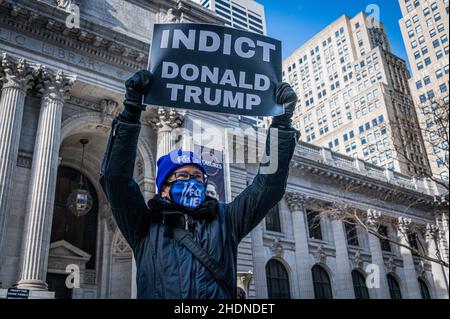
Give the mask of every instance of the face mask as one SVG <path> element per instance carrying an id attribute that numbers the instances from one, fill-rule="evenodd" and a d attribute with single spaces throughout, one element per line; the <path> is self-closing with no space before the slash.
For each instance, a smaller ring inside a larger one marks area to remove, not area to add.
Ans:
<path id="1" fill-rule="evenodd" d="M 193 179 L 186 181 L 176 181 L 171 184 L 170 191 L 170 196 L 172 201 L 177 204 L 184 207 L 191 209 L 195 209 L 199 207 L 204 201 L 206 197 L 205 185 L 204 184 Z"/>

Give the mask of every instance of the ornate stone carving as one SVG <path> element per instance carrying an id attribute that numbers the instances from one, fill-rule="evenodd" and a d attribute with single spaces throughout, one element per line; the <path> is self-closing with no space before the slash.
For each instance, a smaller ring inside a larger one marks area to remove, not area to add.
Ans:
<path id="1" fill-rule="evenodd" d="M 315 254 L 315 258 L 317 263 L 322 263 L 323 265 L 326 261 L 326 255 L 325 250 L 323 245 L 319 245 Z"/>
<path id="2" fill-rule="evenodd" d="M 18 59 L 14 57 L 12 57 L 6 53 L 2 53 L 1 58 L 0 75 L 0 79 L 3 83 L 3 88 L 13 87 L 21 90 L 26 91 L 33 86 L 35 77 L 39 71 L 31 66 L 22 58 Z"/>
<path id="3" fill-rule="evenodd" d="M 291 212 L 298 211 L 302 211 L 308 197 L 306 195 L 297 193 L 286 193 L 285 197 Z"/>
<path id="4" fill-rule="evenodd" d="M 63 101 L 69 98 L 68 92 L 74 83 L 76 78 L 74 75 L 70 75 L 65 74 L 63 70 L 55 70 L 57 71 L 47 69 L 45 66 L 40 66 L 40 70 L 41 70 L 36 87 L 39 93 L 46 99 L 52 99 L 60 101 Z"/>
<path id="5" fill-rule="evenodd" d="M 386 267 L 388 272 L 395 272 L 396 267 L 396 263 L 395 262 L 394 257 L 391 256 L 385 264 Z"/>
<path id="6" fill-rule="evenodd" d="M 246 292 L 247 290 L 247 288 L 253 276 L 253 272 L 249 270 L 248 272 L 238 272 L 237 276 L 238 286 L 241 286 Z"/>
<path id="7" fill-rule="evenodd" d="M 367 222 L 369 227 L 377 229 L 379 221 L 381 217 L 381 212 L 372 209 L 368 209 L 367 212 Z"/>
<path id="8" fill-rule="evenodd" d="M 426 275 L 427 268 L 428 268 L 426 263 L 422 260 L 420 260 L 416 266 L 416 271 L 419 277 L 422 277 Z"/>
<path id="9" fill-rule="evenodd" d="M 431 224 L 427 224 L 426 229 L 426 239 L 429 240 L 435 240 L 438 238 L 439 232 L 439 228 L 437 225 Z"/>
<path id="10" fill-rule="evenodd" d="M 273 243 L 270 249 L 273 255 L 277 257 L 282 257 L 284 249 L 283 246 L 278 238 L 276 238 Z"/>
<path id="11" fill-rule="evenodd" d="M 102 121 L 104 121 L 108 118 L 111 118 L 117 116 L 120 111 L 119 105 L 116 101 L 103 99 L 100 103 L 100 109 L 102 116 Z"/>
<path id="12" fill-rule="evenodd" d="M 151 125 L 156 132 L 163 130 L 171 131 L 173 129 L 180 128 L 183 124 L 184 118 L 179 112 L 172 108 L 168 109 L 169 108 L 158 108 L 157 110 L 149 114 L 143 119 L 146 123 Z"/>
<path id="13" fill-rule="evenodd" d="M 76 0 L 54 0 L 56 6 L 58 7 L 66 10 L 70 8 L 74 5 L 78 5 Z"/>
<path id="14" fill-rule="evenodd" d="M 358 249 L 355 253 L 355 255 L 352 261 L 354 268 L 362 268 L 364 262 L 361 255 L 361 251 L 359 250 Z"/>
<path id="15" fill-rule="evenodd" d="M 100 112 L 101 112 L 101 108 L 99 104 L 95 102 L 87 100 L 71 95 L 69 99 L 69 100 L 66 101 L 66 104 L 72 104 L 77 106 L 80 107 L 95 111 Z"/>
<path id="16" fill-rule="evenodd" d="M 398 220 L 398 225 L 399 231 L 403 234 L 407 234 L 408 231 L 411 223 L 412 222 L 411 218 L 401 217 L 399 217 Z"/>
<path id="17" fill-rule="evenodd" d="M 166 13 L 161 12 L 161 23 L 177 23 L 180 21 L 178 15 L 177 17 L 176 12 L 173 8 L 169 8 Z"/>

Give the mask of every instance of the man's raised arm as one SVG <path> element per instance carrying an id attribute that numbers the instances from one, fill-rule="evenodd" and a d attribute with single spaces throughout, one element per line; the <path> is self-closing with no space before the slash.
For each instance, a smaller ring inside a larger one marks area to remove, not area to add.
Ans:
<path id="1" fill-rule="evenodd" d="M 140 71 L 127 80 L 125 84 L 127 91 L 124 102 L 125 110 L 113 120 L 111 131 L 101 166 L 99 181 L 110 205 L 114 217 L 122 233 L 132 248 L 142 234 L 148 224 L 148 217 L 147 206 L 140 190 L 133 178 L 134 167 L 136 158 L 137 144 L 141 126 L 140 121 L 141 111 L 145 109 L 145 106 L 141 105 L 141 96 L 150 90 L 152 76 L 150 72 L 146 71 Z"/>
<path id="2" fill-rule="evenodd" d="M 274 118 L 268 133 L 266 143 L 266 154 L 260 166 L 258 174 L 250 185 L 229 204 L 228 219 L 229 225 L 238 243 L 243 238 L 266 216 L 270 209 L 276 205 L 282 198 L 285 193 L 289 170 L 289 164 L 292 158 L 296 145 L 297 131 L 293 129 L 291 125 L 292 121 L 291 119 L 297 102 L 297 95 L 287 83 L 283 83 L 277 87 L 276 94 L 277 103 L 285 105 L 285 114 Z"/>

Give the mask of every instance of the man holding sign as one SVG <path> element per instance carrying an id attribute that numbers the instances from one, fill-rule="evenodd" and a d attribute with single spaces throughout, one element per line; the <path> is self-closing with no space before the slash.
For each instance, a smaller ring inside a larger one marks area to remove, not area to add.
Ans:
<path id="1" fill-rule="evenodd" d="M 249 59 L 257 55 L 263 60 L 269 60 L 274 52 L 268 41 L 252 40 L 252 33 L 244 39 L 233 41 L 230 29 L 224 28 L 217 36 L 225 41 L 218 45 L 212 32 L 200 35 L 199 30 L 211 31 L 221 27 L 203 25 L 191 25 L 186 34 L 178 35 L 155 31 L 154 37 L 175 52 L 182 45 L 196 53 L 192 56 L 164 59 L 152 67 L 153 73 L 149 71 L 140 71 L 126 81 L 125 107 L 123 112 L 114 119 L 100 174 L 100 182 L 108 200 L 119 228 L 133 250 L 137 269 L 137 298 L 199 299 L 204 298 L 228 299 L 236 298 L 237 248 L 240 241 L 263 219 L 270 209 L 280 201 L 285 192 L 290 163 L 296 144 L 296 132 L 291 126 L 291 118 L 298 98 L 289 85 L 277 80 L 278 75 L 271 74 L 264 65 L 259 71 L 258 65 L 253 65 L 254 79 L 249 81 L 249 72 L 242 76 L 231 68 L 215 69 L 202 58 L 203 67 L 194 58 L 200 49 L 207 52 L 213 48 L 230 55 L 234 52 Z M 270 164 L 267 160 L 260 164 L 260 171 L 251 184 L 229 204 L 219 203 L 216 199 L 206 196 L 208 180 L 204 164 L 196 154 L 181 150 L 175 150 L 159 159 L 156 181 L 158 194 L 146 204 L 133 175 L 140 125 L 140 116 L 145 107 L 142 103 L 144 95 L 147 103 L 175 98 L 171 107 L 181 107 L 223 112 L 229 108 L 237 113 L 255 115 L 251 110 L 265 116 L 284 108 L 285 113 L 274 117 L 266 144 L 266 153 L 270 155 L 270 161 L 278 164 L 273 173 L 264 169 Z M 214 106 L 207 102 L 217 98 L 208 96 L 207 87 L 215 90 L 221 101 Z M 269 147 L 271 134 L 275 140 L 276 150 Z M 200 83 L 186 84 L 195 80 L 200 78 Z M 228 64 L 225 58 L 217 64 Z"/>

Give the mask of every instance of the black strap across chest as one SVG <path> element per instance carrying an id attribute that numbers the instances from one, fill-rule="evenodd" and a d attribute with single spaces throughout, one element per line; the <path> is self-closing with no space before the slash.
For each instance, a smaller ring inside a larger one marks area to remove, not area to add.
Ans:
<path id="1" fill-rule="evenodd" d="M 181 244 L 189 250 L 212 275 L 213 277 L 221 287 L 227 294 L 229 298 L 233 298 L 234 295 L 231 289 L 225 280 L 225 276 L 219 265 L 217 263 L 196 241 L 195 243 L 193 236 L 189 232 L 182 228 L 173 228 L 173 234 L 175 239 Z"/>

